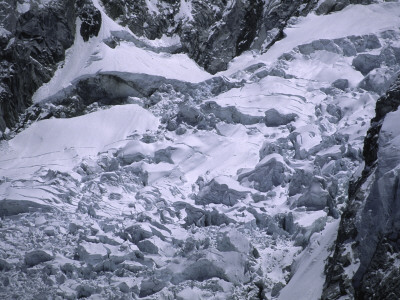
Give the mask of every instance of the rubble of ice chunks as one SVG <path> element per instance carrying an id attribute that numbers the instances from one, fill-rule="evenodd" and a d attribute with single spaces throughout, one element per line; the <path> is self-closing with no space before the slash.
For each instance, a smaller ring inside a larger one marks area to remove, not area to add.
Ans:
<path id="1" fill-rule="evenodd" d="M 234 124 L 251 125 L 263 123 L 268 127 L 278 127 L 282 125 L 287 125 L 295 121 L 298 117 L 296 113 L 283 114 L 275 109 L 270 109 L 266 111 L 264 117 L 246 114 L 240 111 L 234 106 L 221 106 L 214 101 L 206 101 L 198 107 L 191 105 L 188 103 L 183 103 L 178 106 L 178 111 L 175 117 L 169 117 L 166 127 L 169 131 L 175 131 L 178 135 L 185 134 L 187 126 L 196 128 L 200 130 L 207 130 L 216 129 L 218 123 L 223 122 L 229 124 Z"/>
<path id="2" fill-rule="evenodd" d="M 208 101 L 200 106 L 203 113 L 207 115 L 213 114 L 218 121 L 222 121 L 229 124 L 236 124 L 251 125 L 263 122 L 263 118 L 258 116 L 247 115 L 241 112 L 234 106 L 230 106 L 222 107 L 218 105 L 215 101 Z"/>
<path id="3" fill-rule="evenodd" d="M 358 53 L 364 52 L 367 50 L 371 50 L 380 48 L 382 46 L 377 36 L 373 34 L 367 34 L 369 35 L 357 36 L 350 36 L 345 38 L 333 39 L 334 40 L 324 39 L 316 40 L 308 44 L 299 45 L 294 51 L 298 51 L 304 55 L 309 55 L 317 51 L 325 50 L 326 51 L 344 55 L 345 56 L 354 56 Z"/>
<path id="4" fill-rule="evenodd" d="M 299 225 L 291 212 L 271 215 L 262 207 L 252 207 L 253 204 L 265 204 L 272 200 L 280 189 L 288 188 L 288 205 L 296 212 L 317 212 L 321 210 L 337 218 L 336 206 L 340 197 L 339 188 L 348 178 L 352 162 L 360 159 L 360 153 L 349 144 L 349 136 L 338 133 L 330 135 L 322 131 L 314 133 L 315 138 L 321 140 L 316 146 L 306 148 L 303 143 L 305 133 L 294 127 L 285 126 L 299 119 L 295 114 L 284 115 L 275 110 L 268 110 L 265 117 L 248 116 L 231 107 L 221 107 L 212 100 L 197 106 L 180 101 L 172 110 L 176 114 L 167 128 L 183 135 L 187 125 L 201 129 L 213 129 L 217 122 L 246 125 L 272 122 L 270 130 L 284 130 L 286 137 L 266 140 L 260 150 L 260 161 L 254 168 L 239 171 L 236 179 L 215 177 L 208 182 L 198 179 L 199 192 L 190 199 L 181 199 L 172 203 L 164 199 L 161 190 L 148 184 L 148 175 L 140 162 L 172 164 L 173 147 L 153 147 L 158 138 L 152 133 L 134 138 L 123 148 L 100 154 L 97 159 L 85 159 L 74 169 L 81 177 L 80 183 L 59 173 L 44 174 L 42 179 L 60 186 L 60 191 L 67 191 L 65 199 L 74 199 L 80 193 L 76 211 L 67 216 L 69 228 L 45 223 L 39 225 L 42 232 L 34 243 L 37 253 L 25 248 L 17 254 L 18 262 L 0 253 L 0 269 L 9 271 L 28 258 L 30 268 L 47 274 L 53 284 L 50 294 L 64 298 L 89 297 L 97 294 L 105 298 L 110 295 L 126 298 L 143 297 L 154 299 L 163 296 L 179 299 L 197 293 L 211 297 L 213 293 L 220 293 L 222 299 L 233 294 L 240 284 L 250 294 L 259 295 L 263 289 L 270 290 L 276 296 L 288 278 L 276 280 L 269 278 L 258 264 L 265 254 L 265 241 L 273 238 L 275 244 L 285 240 L 290 245 L 305 247 L 312 234 L 323 229 L 328 218 L 324 214 L 309 225 Z M 319 113 L 331 123 L 338 124 L 346 113 L 335 103 L 324 104 Z M 105 216 L 103 199 L 107 199 L 110 206 L 120 202 L 131 210 L 115 216 Z M 41 253 L 49 240 L 64 246 L 63 253 Z M 245 228 L 255 229 L 260 235 L 258 245 L 254 237 L 249 241 Z M 335 88 L 345 91 L 349 85 L 347 80 L 332 83 Z M 258 74 L 265 71 L 262 64 L 248 71 Z M 172 234 L 174 226 L 183 227 L 185 234 Z M 335 49 L 331 43 L 320 42 L 317 46 Z M 363 38 L 354 50 L 368 44 Z M 16 236 L 22 240 L 28 237 L 27 232 Z M 275 266 L 290 266 L 293 260 L 289 261 Z M 164 100 L 159 100 L 153 109 L 158 109 Z M 33 283 L 48 282 L 34 277 Z M 203 232 L 206 237 L 199 238 L 197 232 Z M 315 164 L 316 168 L 308 168 L 308 164 Z M 61 217 L 54 216 L 55 224 Z"/>
<path id="5" fill-rule="evenodd" d="M 359 71 L 365 78 L 358 83 L 357 87 L 380 94 L 387 90 L 391 83 L 393 83 L 395 76 L 400 69 L 400 46 L 397 44 L 393 44 L 393 38 L 398 39 L 398 34 L 392 30 L 388 30 L 377 34 L 370 34 L 359 36 L 351 36 L 335 39 L 324 39 L 316 40 L 310 43 L 297 46 L 292 51 L 282 54 L 275 65 L 268 70 L 263 71 L 266 75 L 278 76 L 284 78 L 290 78 L 294 76 L 288 73 L 288 68 L 291 62 L 297 59 L 299 55 L 312 60 L 312 55 L 318 51 L 325 51 L 351 58 L 353 57 L 351 64 L 355 70 Z M 348 79 L 344 78 L 340 78 L 332 83 L 332 87 L 344 91 L 349 87 Z M 321 89 L 328 94 L 335 93 L 335 91 L 325 88 Z"/>
<path id="6" fill-rule="evenodd" d="M 178 107 L 178 111 L 174 117 L 169 117 L 166 128 L 170 131 L 174 131 L 179 135 L 185 133 L 188 125 L 196 128 L 200 130 L 208 130 L 216 128 L 216 124 L 219 122 L 224 122 L 230 124 L 237 124 L 250 125 L 262 123 L 264 119 L 264 117 L 248 115 L 241 112 L 234 106 L 230 106 L 222 107 L 214 101 L 206 101 L 198 107 L 194 106 L 189 103 L 181 103 Z"/>
<path id="7" fill-rule="evenodd" d="M 198 227 L 219 226 L 224 225 L 222 224 L 228 225 L 232 223 L 237 223 L 234 219 L 230 218 L 224 214 L 219 212 L 216 208 L 199 208 L 182 202 L 174 203 L 174 207 L 179 210 L 184 209 L 186 215 L 184 219 L 185 222 L 184 225 L 185 228 L 189 228 L 190 226 L 194 225 Z"/>

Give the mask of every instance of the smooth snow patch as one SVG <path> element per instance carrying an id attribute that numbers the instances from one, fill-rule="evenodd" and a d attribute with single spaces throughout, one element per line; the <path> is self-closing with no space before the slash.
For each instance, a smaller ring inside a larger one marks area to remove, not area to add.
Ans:
<path id="1" fill-rule="evenodd" d="M 0 165 L 4 176 L 11 177 L 18 177 L 22 174 L 30 174 L 43 167 L 64 171 L 70 171 L 83 157 L 95 155 L 99 152 L 118 147 L 126 140 L 127 136 L 133 133 L 144 133 L 148 130 L 156 130 L 159 122 L 151 113 L 137 105 L 115 106 L 109 109 L 70 119 L 52 119 L 40 121 L 35 123 L 8 142 L 10 149 L 1 155 Z"/>

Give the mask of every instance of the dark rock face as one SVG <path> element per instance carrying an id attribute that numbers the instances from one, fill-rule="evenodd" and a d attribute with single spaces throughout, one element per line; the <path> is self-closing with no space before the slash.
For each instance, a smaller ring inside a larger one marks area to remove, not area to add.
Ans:
<path id="1" fill-rule="evenodd" d="M 393 264 L 395 257 L 399 257 L 400 249 L 400 225 L 400 208 L 399 175 L 396 166 L 400 163 L 400 159 L 395 147 L 391 145 L 386 132 L 381 130 L 388 113 L 396 110 L 400 104 L 400 77 L 395 82 L 386 94 L 377 101 L 375 118 L 373 118 L 364 143 L 364 150 L 365 166 L 361 178 L 351 184 L 349 190 L 350 203 L 342 216 L 334 255 L 330 260 L 326 270 L 327 277 L 322 299 L 336 299 L 343 295 L 352 295 L 357 299 L 398 299 L 399 269 Z M 345 268 L 351 264 L 358 261 L 360 265 L 352 279 L 345 275 Z M 347 251 L 349 247 L 354 251 L 353 256 Z"/>
<path id="2" fill-rule="evenodd" d="M 0 66 L 1 70 L 0 81 L 0 131 L 4 131 L 6 127 L 12 128 L 18 120 L 18 115 L 24 111 L 31 103 L 31 96 L 42 84 L 50 80 L 56 69 L 56 64 L 64 59 L 65 50 L 71 46 L 74 40 L 76 17 L 80 17 L 82 21 L 81 33 L 85 41 L 91 37 L 97 35 L 101 25 L 101 16 L 99 11 L 87 1 L 66 0 L 68 1 L 54 1 L 51 5 L 42 7 L 33 3 L 27 12 L 20 14 L 17 9 L 17 1 L 8 1 L 0 4 L 0 11 L 5 12 L 0 15 L 0 23 L 5 24 L 5 29 L 10 33 L 0 40 Z"/>
<path id="3" fill-rule="evenodd" d="M 78 10 L 78 14 L 82 22 L 80 30 L 80 33 L 84 41 L 88 41 L 90 38 L 98 35 L 101 25 L 101 15 L 100 11 L 93 6 L 93 4 L 85 0 L 78 0 L 77 3 Z"/>
<path id="4" fill-rule="evenodd" d="M 250 48 L 260 49 L 267 38 L 269 44 L 283 37 L 283 29 L 290 17 L 307 14 L 315 5 L 315 1 L 282 1 L 273 5 L 265 7 L 264 1 L 259 0 L 251 1 L 242 0 L 231 3 L 227 1 L 206 1 L 192 0 L 186 9 L 190 11 L 190 16 L 181 15 L 182 10 L 180 1 L 160 1 L 150 10 L 144 0 L 137 1 L 131 0 L 101 0 L 107 12 L 114 20 L 118 20 L 122 25 L 127 26 L 138 36 L 144 36 L 150 39 L 160 38 L 164 35 L 168 36 L 179 35 L 182 48 L 174 51 L 183 51 L 209 72 L 213 74 L 226 69 L 228 64 L 232 59 Z M 268 36 L 268 32 L 277 27 L 279 33 Z"/>
<path id="5" fill-rule="evenodd" d="M 370 4 L 374 1 L 372 0 L 324 0 L 320 5 L 316 11 L 317 14 L 327 14 L 333 12 L 342 10 L 342 9 L 351 4 Z"/>
<path id="6" fill-rule="evenodd" d="M 215 73 L 226 68 L 229 61 L 234 57 L 249 49 L 255 37 L 260 24 L 263 7 L 263 1 L 235 1 L 233 5 L 229 8 L 227 1 L 193 1 L 187 4 L 191 14 L 190 19 L 180 17 L 181 9 L 181 1 L 162 1 L 163 7 L 158 2 L 154 11 L 150 11 L 144 0 L 138 1 L 126 0 L 102 0 L 107 12 L 114 19 L 118 19 L 122 25 L 128 26 L 135 34 L 152 39 L 160 38 L 164 35 L 171 36 L 175 34 L 180 37 L 183 50 L 198 63 L 211 73 Z"/>
<path id="7" fill-rule="evenodd" d="M 74 1 L 61 2 L 54 6 L 41 9 L 35 7 L 20 16 L 17 11 L 17 1 L 9 1 L 7 6 L 3 2 L 0 10 L 5 12 L 1 21 L 5 24 L 10 34 L 7 39 L 3 39 L 0 48 L 0 57 L 2 72 L 0 82 L 2 89 L 0 96 L 0 130 L 4 131 L 5 127 L 12 127 L 18 118 L 18 114 L 22 112 L 31 103 L 31 96 L 42 83 L 49 81 L 55 69 L 55 64 L 64 58 L 64 50 L 72 45 L 74 37 Z"/>

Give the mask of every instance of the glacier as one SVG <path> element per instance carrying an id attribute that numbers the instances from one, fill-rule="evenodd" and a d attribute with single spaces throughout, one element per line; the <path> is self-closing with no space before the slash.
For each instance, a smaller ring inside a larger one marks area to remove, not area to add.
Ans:
<path id="1" fill-rule="evenodd" d="M 398 299 L 399 253 L 398 155 L 400 131 L 397 127 L 399 98 L 400 42 L 400 3 L 396 1 L 267 1 L 130 0 L 36 1 L 11 1 L 0 16 L 0 39 L 3 74 L 0 90 L 0 227 L 0 298 L 9 299 L 334 299 Z M 58 47 L 40 45 L 34 23 L 35 15 L 58 14 L 59 37 L 50 36 L 51 25 L 42 33 Z M 17 78 L 12 69 L 20 66 L 15 55 L 8 61 L 9 52 L 17 52 L 18 47 L 52 49 L 55 53 L 41 52 L 47 59 L 32 52 L 22 63 L 35 66 Z"/>

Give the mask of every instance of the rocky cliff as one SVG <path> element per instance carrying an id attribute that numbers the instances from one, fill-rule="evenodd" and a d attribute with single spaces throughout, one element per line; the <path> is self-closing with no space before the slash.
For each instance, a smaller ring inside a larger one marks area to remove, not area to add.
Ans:
<path id="1" fill-rule="evenodd" d="M 327 278 L 324 295 L 324 299 L 337 299 L 342 295 L 350 295 L 357 299 L 394 299 L 399 297 L 398 291 L 399 273 L 397 262 L 399 250 L 398 226 L 399 222 L 398 165 L 398 137 L 397 110 L 400 103 L 400 79 L 398 78 L 385 95 L 378 99 L 376 106 L 376 115 L 372 120 L 364 144 L 365 167 L 360 177 L 351 186 L 349 196 L 350 201 L 342 217 L 334 256 L 326 268 Z M 350 276 L 346 269 L 350 269 Z"/>
<path id="2" fill-rule="evenodd" d="M 16 1 L 5 1 L 0 4 L 1 10 L 0 20 L 1 28 L 0 51 L 1 70 L 0 81 L 0 131 L 4 132 L 5 128 L 12 128 L 18 120 L 19 115 L 32 103 L 32 95 L 42 84 L 49 81 L 57 68 L 57 64 L 63 61 L 65 57 L 65 50 L 73 44 L 77 17 L 81 20 L 82 24 L 80 32 L 85 39 L 97 34 L 99 29 L 101 18 L 100 14 L 89 1 L 52 1 L 50 6 L 39 1 L 24 2 L 15 0 Z"/>

